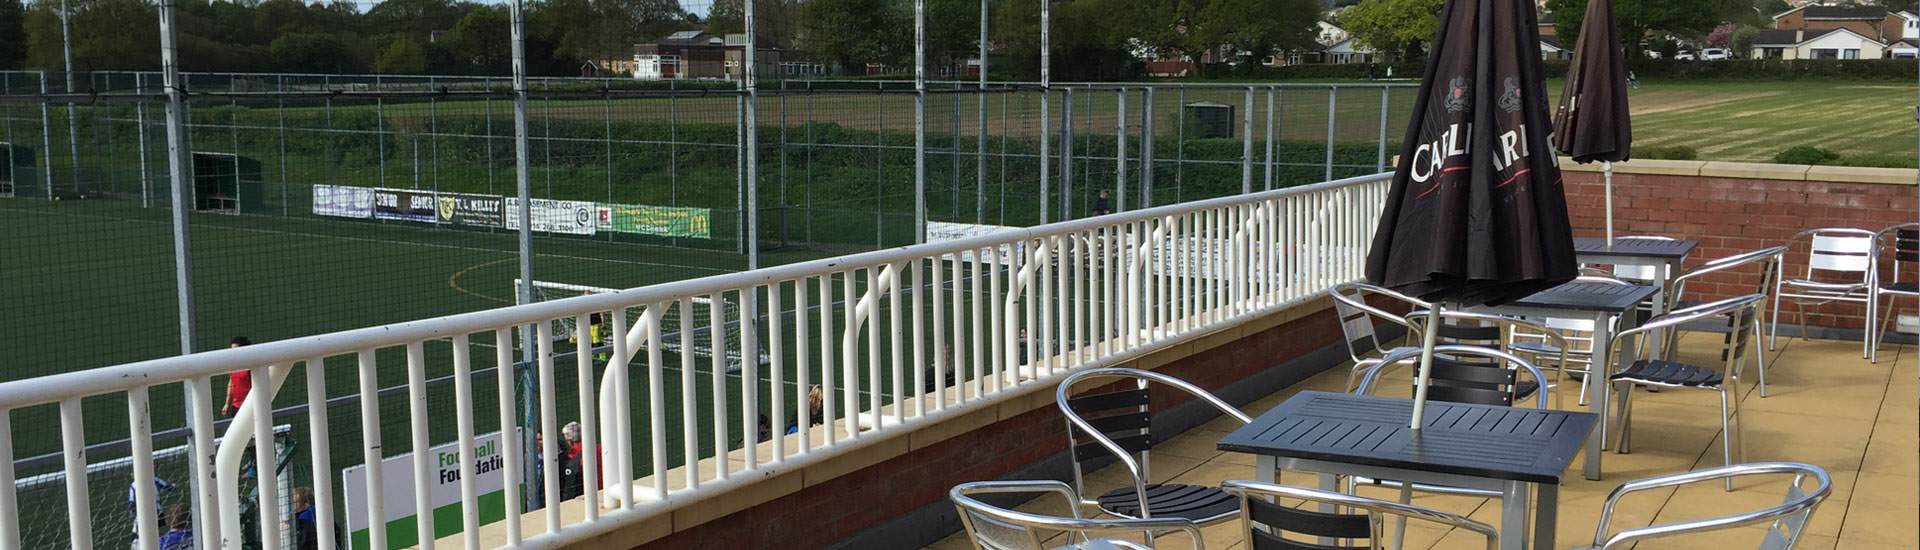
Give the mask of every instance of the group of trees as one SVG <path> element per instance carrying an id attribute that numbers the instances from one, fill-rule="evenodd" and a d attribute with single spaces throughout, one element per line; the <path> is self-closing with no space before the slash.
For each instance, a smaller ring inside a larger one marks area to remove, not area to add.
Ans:
<path id="1" fill-rule="evenodd" d="M 509 64 L 509 14 L 504 3 L 478 0 L 180 0 L 178 12 L 182 68 L 197 71 L 258 71 L 501 74 Z M 1325 0 L 1053 0 L 1054 66 L 1062 78 L 1125 77 L 1137 71 L 1142 53 L 1169 59 L 1222 62 L 1309 45 Z M 683 29 L 725 34 L 744 31 L 744 0 L 716 0 L 699 14 L 672 0 L 529 0 L 526 5 L 529 70 L 536 74 L 574 74 L 584 61 L 623 58 L 633 46 Z M 147 0 L 0 0 L 0 68 L 62 68 L 61 9 L 67 9 L 76 70 L 147 70 L 159 67 L 156 2 Z M 871 62 L 901 67 L 911 62 L 913 51 L 913 3 L 906 0 L 756 0 L 756 25 L 762 45 L 802 50 L 812 58 L 855 70 Z M 1038 75 L 1038 3 L 1025 0 L 987 0 L 997 74 Z M 977 53 L 981 0 L 926 0 L 929 63 L 956 67 Z"/>
<path id="2" fill-rule="evenodd" d="M 457 0 L 387 0 L 375 3 L 334 0 L 310 3 L 299 0 L 182 0 L 177 13 L 182 69 L 200 71 L 277 71 L 327 73 L 381 73 L 502 74 L 510 61 L 509 11 L 504 4 Z M 529 69 L 536 74 L 572 74 L 583 61 L 630 53 L 632 45 L 701 22 L 673 0 L 544 0 L 527 4 Z M 75 70 L 149 70 L 159 67 L 157 7 L 149 0 L 65 0 Z M 0 68 L 62 69 L 61 0 L 38 0 L 23 6 L 20 0 L 0 0 Z"/>

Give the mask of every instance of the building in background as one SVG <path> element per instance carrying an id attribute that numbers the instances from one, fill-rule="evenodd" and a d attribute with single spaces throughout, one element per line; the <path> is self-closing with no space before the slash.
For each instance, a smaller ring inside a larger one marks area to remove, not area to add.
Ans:
<path id="1" fill-rule="evenodd" d="M 635 45 L 631 61 L 617 65 L 628 70 L 620 71 L 611 64 L 602 67 L 641 80 L 707 79 L 736 80 L 744 76 L 747 37 L 743 32 L 721 36 L 697 30 L 688 30 L 673 33 L 655 42 Z M 756 62 L 760 77 L 769 79 L 801 78 L 825 75 L 828 68 L 823 64 L 808 60 L 786 49 L 763 46 L 756 48 Z"/>

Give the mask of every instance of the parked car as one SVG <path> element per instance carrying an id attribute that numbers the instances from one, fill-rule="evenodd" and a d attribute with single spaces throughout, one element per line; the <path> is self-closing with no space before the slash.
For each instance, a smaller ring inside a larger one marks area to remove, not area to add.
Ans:
<path id="1" fill-rule="evenodd" d="M 1696 60 L 1696 54 L 1691 51 L 1680 51 L 1675 56 L 1675 60 Z"/>
<path id="2" fill-rule="evenodd" d="M 1703 60 L 1722 60 L 1731 58 L 1731 51 L 1725 48 L 1707 48 L 1701 50 L 1699 58 Z"/>

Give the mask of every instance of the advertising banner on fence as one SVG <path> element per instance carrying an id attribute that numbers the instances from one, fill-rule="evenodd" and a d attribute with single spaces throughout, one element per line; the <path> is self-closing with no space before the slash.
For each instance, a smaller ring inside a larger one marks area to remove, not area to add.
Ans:
<path id="1" fill-rule="evenodd" d="M 373 218 L 433 223 L 437 221 L 435 192 L 427 191 L 397 190 L 389 189 L 374 189 Z"/>
<path id="2" fill-rule="evenodd" d="M 437 197 L 438 213 L 438 223 L 494 228 L 505 227 L 504 200 L 501 196 L 446 193 L 440 193 Z"/>
<path id="3" fill-rule="evenodd" d="M 1018 230 L 1019 228 L 1007 226 L 946 222 L 928 221 L 926 242 L 930 243 L 962 239 L 991 234 Z M 996 264 L 1009 265 L 1008 251 L 1005 246 L 999 251 L 995 253 L 993 259 Z M 972 250 L 959 253 L 959 260 L 970 262 L 974 259 Z M 951 260 L 955 259 L 954 254 L 947 254 L 944 259 Z"/>
<path id="4" fill-rule="evenodd" d="M 374 190 L 369 188 L 317 184 L 312 186 L 312 213 L 316 215 L 364 219 L 372 216 L 374 204 Z"/>
<path id="5" fill-rule="evenodd" d="M 704 208 L 676 207 L 642 205 L 599 203 L 597 210 L 597 226 L 599 230 L 605 231 L 674 237 L 711 238 L 711 210 Z"/>
<path id="6" fill-rule="evenodd" d="M 596 222 L 597 206 L 593 202 L 538 199 L 531 199 L 531 230 L 538 232 L 580 235 L 593 235 L 596 231 Z M 518 198 L 509 197 L 505 199 L 506 228 L 519 229 Z"/>
<path id="7" fill-rule="evenodd" d="M 412 453 L 405 453 L 381 460 L 383 514 L 386 523 L 387 549 L 371 549 L 368 519 L 365 511 L 370 509 L 365 465 L 355 466 L 342 470 L 342 485 L 346 498 L 346 519 L 351 548 L 358 550 L 391 550 L 417 546 L 417 518 L 415 513 Z M 428 482 L 435 534 L 443 538 L 461 531 L 463 511 L 460 501 L 460 463 L 457 443 L 447 443 L 429 449 L 433 479 Z M 504 481 L 501 433 L 494 432 L 475 437 L 476 492 L 480 507 L 479 515 L 482 525 L 504 518 Z"/>

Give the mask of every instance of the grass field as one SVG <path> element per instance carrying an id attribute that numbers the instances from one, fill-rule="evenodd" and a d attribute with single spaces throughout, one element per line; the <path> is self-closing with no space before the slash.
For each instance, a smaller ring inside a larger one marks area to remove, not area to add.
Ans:
<path id="1" fill-rule="evenodd" d="M 1916 86 L 1912 83 L 1861 81 L 1648 81 L 1629 96 L 1635 146 L 1688 146 L 1696 149 L 1700 160 L 1771 162 L 1775 154 L 1792 146 L 1809 145 L 1830 149 L 1846 158 L 1860 158 L 1901 166 L 1914 167 L 1916 127 L 1913 118 Z M 1555 80 L 1548 89 L 1557 96 L 1561 85 Z"/>

